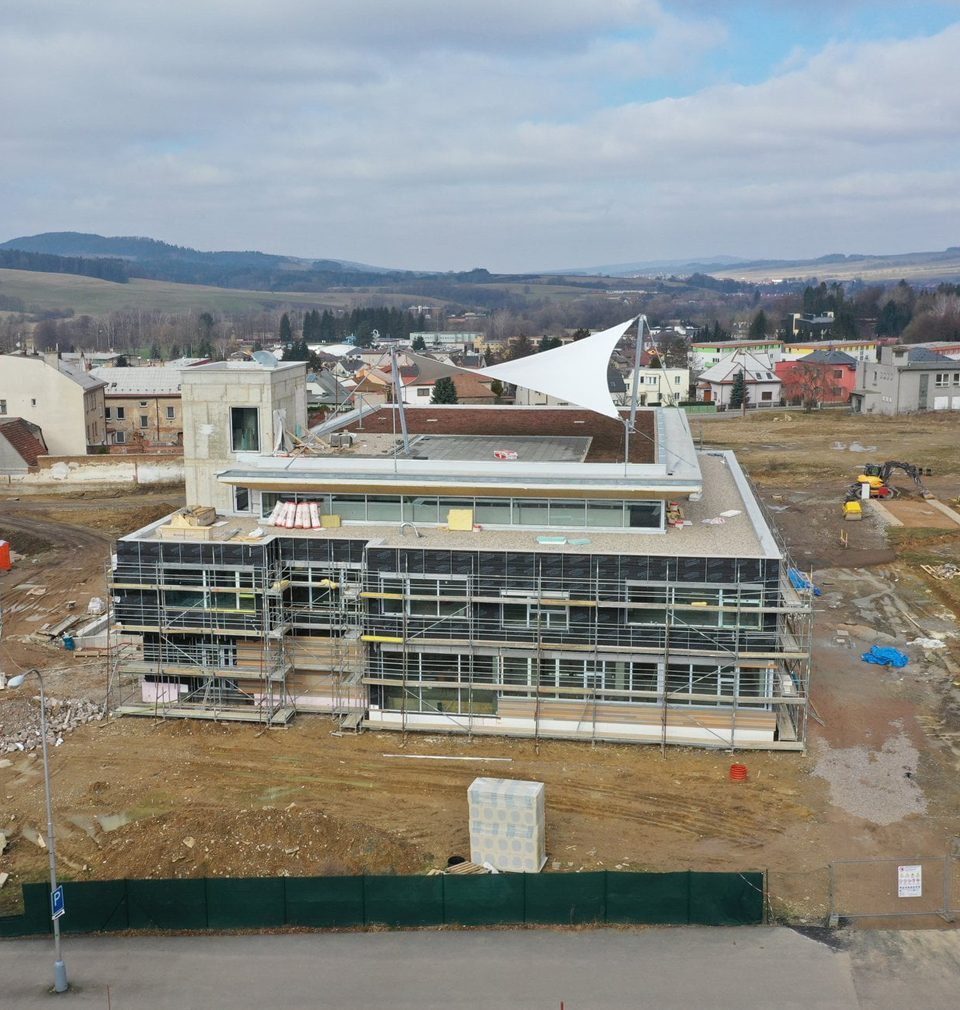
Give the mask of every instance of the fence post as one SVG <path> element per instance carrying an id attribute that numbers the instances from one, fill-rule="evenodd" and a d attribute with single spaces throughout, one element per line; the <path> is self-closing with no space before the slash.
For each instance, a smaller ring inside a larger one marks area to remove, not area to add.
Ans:
<path id="1" fill-rule="evenodd" d="M 954 920 L 951 908 L 951 891 L 950 886 L 953 867 L 951 855 L 948 850 L 944 857 L 943 886 L 943 920 L 951 924 Z"/>
<path id="2" fill-rule="evenodd" d="M 828 885 L 829 893 L 829 913 L 828 926 L 835 929 L 839 924 L 839 915 L 836 906 L 835 881 L 835 866 L 834 862 L 829 862 L 829 881 Z"/>

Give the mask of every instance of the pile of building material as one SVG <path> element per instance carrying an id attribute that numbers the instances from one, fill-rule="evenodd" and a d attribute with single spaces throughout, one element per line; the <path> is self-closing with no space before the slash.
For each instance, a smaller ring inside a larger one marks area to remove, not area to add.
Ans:
<path id="1" fill-rule="evenodd" d="M 171 516 L 168 523 L 158 528 L 156 532 L 161 538 L 168 539 L 195 540 L 218 540 L 227 538 L 228 531 L 223 528 L 228 524 L 226 520 L 217 521 L 217 515 L 214 508 L 206 506 L 180 509 Z"/>
<path id="2" fill-rule="evenodd" d="M 267 525 L 288 529 L 312 529 L 335 528 L 340 527 L 340 516 L 327 514 L 322 516 L 319 511 L 319 506 L 317 502 L 309 502 L 277 501 L 269 517 L 266 521 Z"/>
<path id="3" fill-rule="evenodd" d="M 474 780 L 468 789 L 471 852 L 470 861 L 476 864 L 488 864 L 502 871 L 539 872 L 546 862 L 545 839 L 544 784 L 539 782 L 498 779 L 482 777 Z"/>
<path id="4" fill-rule="evenodd" d="M 35 696 L 29 705 L 20 705 L 7 701 L 0 714 L 0 753 L 11 753 L 17 751 L 31 751 L 41 746 L 41 734 L 39 696 Z M 62 700 L 47 697 L 47 742 L 51 747 L 62 741 L 63 735 L 84 724 L 102 720 L 105 716 L 105 709 L 103 705 L 80 698 Z"/>

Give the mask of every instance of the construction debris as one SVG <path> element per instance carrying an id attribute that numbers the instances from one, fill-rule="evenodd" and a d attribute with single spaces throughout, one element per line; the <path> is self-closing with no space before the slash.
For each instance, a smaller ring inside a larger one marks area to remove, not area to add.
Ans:
<path id="1" fill-rule="evenodd" d="M 946 646 L 944 641 L 935 638 L 919 637 L 911 641 L 907 641 L 906 645 L 915 645 L 927 650 L 937 650 L 944 649 Z"/>
<path id="2" fill-rule="evenodd" d="M 3 711 L 4 722 L 0 726 L 0 752 L 31 751 L 41 746 L 41 733 L 39 703 L 39 695 L 32 699 L 33 704 L 17 705 L 7 704 Z M 82 725 L 105 718 L 104 705 L 81 698 L 62 700 L 48 697 L 46 717 L 47 725 L 47 743 L 55 747 L 64 734 Z"/>
<path id="3" fill-rule="evenodd" d="M 950 563 L 945 563 L 937 566 L 933 566 L 924 564 L 920 565 L 921 569 L 933 578 L 939 581 L 948 581 L 956 577 L 960 576 L 960 566 Z"/>
<path id="4" fill-rule="evenodd" d="M 434 868 L 427 872 L 427 876 L 450 875 L 484 875 L 498 872 L 491 864 L 480 864 L 466 860 L 441 869 Z"/>

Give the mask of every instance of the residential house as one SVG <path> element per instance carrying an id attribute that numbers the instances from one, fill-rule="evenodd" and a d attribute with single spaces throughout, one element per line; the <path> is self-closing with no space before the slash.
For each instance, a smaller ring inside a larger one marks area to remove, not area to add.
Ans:
<path id="1" fill-rule="evenodd" d="M 106 421 L 110 445 L 129 446 L 139 449 L 182 445 L 183 433 L 181 398 L 181 370 L 162 366 L 122 367 L 93 368 L 89 374 L 105 382 L 104 393 Z"/>
<path id="2" fill-rule="evenodd" d="M 798 360 L 815 351 L 835 351 L 844 353 L 857 361 L 876 361 L 878 354 L 878 348 L 888 343 L 896 343 L 896 340 L 889 338 L 877 338 L 872 340 L 800 340 L 784 343 L 780 359 L 785 361 Z"/>
<path id="3" fill-rule="evenodd" d="M 103 392 L 105 383 L 81 369 L 62 360 L 57 352 L 46 352 L 41 355 L 12 354 L 0 356 L 0 416 L 18 416 L 41 428 L 50 454 L 70 456 L 85 455 L 93 448 L 106 445 L 105 409 Z"/>
<path id="4" fill-rule="evenodd" d="M 828 337 L 835 324 L 835 315 L 833 311 L 827 311 L 821 314 L 807 313 L 789 313 L 784 320 L 784 329 L 790 337 L 799 337 L 803 339 Z"/>
<path id="5" fill-rule="evenodd" d="M 442 347 L 447 350 L 471 351 L 484 344 L 485 340 L 484 333 L 476 331 L 469 332 L 433 331 L 419 331 L 410 333 L 409 344 L 422 337 L 427 349 Z"/>
<path id="6" fill-rule="evenodd" d="M 638 380 L 638 405 L 675 405 L 689 398 L 690 372 L 689 368 L 642 367 L 637 370 Z M 633 382 L 633 371 L 627 371 L 624 375 L 624 406 L 631 402 Z"/>
<path id="7" fill-rule="evenodd" d="M 526 388 L 521 386 L 516 386 L 514 394 L 514 402 L 516 406 L 572 406 L 570 401 L 561 399 L 553 395 Z M 611 365 L 608 369 L 607 378 L 608 387 L 615 403 L 619 406 L 629 406 L 629 398 L 627 382 L 619 369 Z M 653 404 L 654 400 L 652 395 L 647 398 L 649 403 Z"/>
<path id="8" fill-rule="evenodd" d="M 702 372 L 718 364 L 725 358 L 741 352 L 747 352 L 754 355 L 764 355 L 772 362 L 779 360 L 783 350 L 783 342 L 773 338 L 761 340 L 735 340 L 716 342 L 695 342 L 691 344 L 689 360 L 690 366 L 694 373 Z"/>
<path id="9" fill-rule="evenodd" d="M 916 344 L 910 346 L 917 347 L 923 347 L 941 354 L 954 360 L 960 360 L 960 342 L 952 341 L 931 341 Z"/>
<path id="10" fill-rule="evenodd" d="M 0 475 L 25 475 L 38 467 L 39 456 L 47 455 L 47 449 L 44 443 L 41 428 L 21 418 L 13 417 L 0 417 Z"/>
<path id="11" fill-rule="evenodd" d="M 880 360 L 874 363 L 860 362 L 858 366 L 856 386 L 851 395 L 851 404 L 855 412 L 891 415 L 928 410 L 960 410 L 960 362 L 930 349 L 918 346 L 895 345 L 881 348 Z"/>
<path id="12" fill-rule="evenodd" d="M 731 355 L 722 356 L 720 362 L 703 372 L 697 380 L 697 401 L 715 403 L 720 410 L 730 405 L 731 394 L 738 375 L 742 372 L 746 385 L 748 407 L 757 408 L 780 406 L 783 384 L 774 371 L 774 366 L 766 355 L 751 352 L 741 348 Z"/>
<path id="13" fill-rule="evenodd" d="M 332 373 L 326 369 L 321 370 L 308 372 L 306 382 L 307 397 L 308 407 L 312 410 L 337 410 L 349 404 L 350 392 L 336 378 Z"/>
<path id="14" fill-rule="evenodd" d="M 783 397 L 788 403 L 801 404 L 848 404 L 857 382 L 857 361 L 849 354 L 836 350 L 818 349 L 796 360 L 781 360 L 775 364 L 775 371 L 783 385 Z"/>

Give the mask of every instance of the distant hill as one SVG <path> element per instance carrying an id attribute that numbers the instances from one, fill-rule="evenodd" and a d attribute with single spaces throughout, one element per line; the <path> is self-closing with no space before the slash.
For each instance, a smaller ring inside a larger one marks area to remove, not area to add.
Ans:
<path id="1" fill-rule="evenodd" d="M 709 274 L 715 277 L 757 282 L 774 278 L 805 279 L 815 277 L 824 280 L 851 280 L 859 278 L 876 281 L 902 278 L 915 281 L 960 279 L 960 247 L 951 247 L 943 251 L 890 254 L 854 254 L 834 253 L 811 259 L 799 260 L 774 259 L 754 260 L 729 256 L 718 256 L 692 261 L 668 260 L 602 266 L 566 272 L 583 276 L 599 276 L 622 277 L 659 275 L 688 276 L 694 274 Z"/>
<path id="2" fill-rule="evenodd" d="M 695 260 L 674 259 L 670 260 L 655 260 L 552 271 L 547 273 L 570 276 L 602 276 L 619 277 L 660 275 L 664 274 L 687 275 L 697 273 L 709 273 L 720 268 L 732 267 L 749 261 L 738 257 L 725 255 L 717 255 Z"/>
<path id="3" fill-rule="evenodd" d="M 76 268 L 79 260 L 121 261 L 126 265 L 120 273 L 128 277 L 256 290 L 324 290 L 338 286 L 372 284 L 386 277 L 415 276 L 406 272 L 329 259 L 312 260 L 252 251 L 203 251 L 171 244 L 145 237 L 107 237 L 96 234 L 72 232 L 50 232 L 32 236 L 23 236 L 0 243 L 0 257 L 16 252 L 60 258 L 70 261 L 65 266 L 48 259 L 45 266 L 32 266 L 28 262 L 3 262 L 2 266 L 99 276 L 88 268 Z M 108 279 L 121 279 L 116 270 Z"/>

